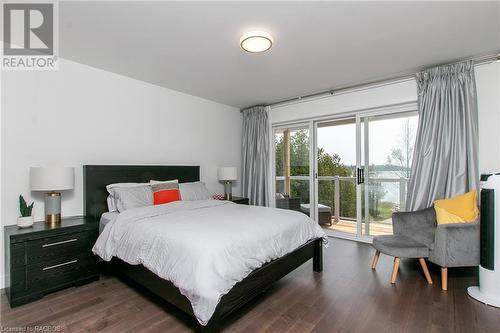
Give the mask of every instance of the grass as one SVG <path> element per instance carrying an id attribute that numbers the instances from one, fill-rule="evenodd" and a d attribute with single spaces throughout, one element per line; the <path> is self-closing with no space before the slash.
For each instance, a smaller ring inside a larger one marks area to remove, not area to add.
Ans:
<path id="1" fill-rule="evenodd" d="M 389 219 L 392 217 L 393 209 L 393 203 L 387 202 L 380 202 L 379 204 L 378 211 L 376 216 L 370 215 L 371 220 L 374 221 L 381 221 Z"/>

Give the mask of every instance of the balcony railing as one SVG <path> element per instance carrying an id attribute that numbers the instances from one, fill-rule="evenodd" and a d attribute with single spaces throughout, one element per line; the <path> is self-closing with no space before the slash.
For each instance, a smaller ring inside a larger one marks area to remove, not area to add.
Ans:
<path id="1" fill-rule="evenodd" d="M 354 184 L 356 183 L 356 177 L 344 176 L 319 176 L 317 181 L 329 181 L 333 182 L 334 192 L 332 217 L 335 222 L 342 220 L 354 220 L 355 216 L 341 216 L 341 182 L 350 182 Z M 404 210 L 406 205 L 406 195 L 408 179 L 404 178 L 379 177 L 366 177 L 365 182 L 369 188 L 370 184 L 378 183 L 376 184 L 391 183 L 397 183 L 399 188 L 398 190 L 399 194 L 391 193 L 388 195 L 397 198 L 392 201 L 386 201 L 394 204 L 394 210 Z M 309 176 L 290 176 L 289 180 L 309 181 Z M 285 176 L 277 176 L 275 181 L 285 181 Z M 384 202 L 384 197 L 389 193 L 385 193 L 379 200 Z M 325 198 L 319 198 L 320 200 Z"/>

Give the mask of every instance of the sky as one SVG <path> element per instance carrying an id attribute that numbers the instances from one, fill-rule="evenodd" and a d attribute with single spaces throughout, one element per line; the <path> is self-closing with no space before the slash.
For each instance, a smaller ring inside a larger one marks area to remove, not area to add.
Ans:
<path id="1" fill-rule="evenodd" d="M 410 118 L 410 125 L 414 127 L 413 136 L 416 132 L 418 116 L 413 116 L 409 117 L 377 120 L 369 122 L 369 164 L 387 164 L 387 158 L 390 154 L 392 149 L 402 146 L 401 145 L 405 120 Z M 318 127 L 318 147 L 324 148 L 326 152 L 330 154 L 337 153 L 341 158 L 342 163 L 346 165 L 356 165 L 356 125 L 354 123 L 325 127 Z"/>

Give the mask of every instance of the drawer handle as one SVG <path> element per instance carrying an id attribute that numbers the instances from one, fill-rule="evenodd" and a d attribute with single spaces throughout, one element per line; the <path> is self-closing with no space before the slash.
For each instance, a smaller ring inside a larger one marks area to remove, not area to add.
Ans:
<path id="1" fill-rule="evenodd" d="M 71 239 L 63 241 L 46 244 L 43 244 L 42 246 L 43 248 L 53 246 L 67 243 L 74 242 L 78 240 L 77 238 L 72 238 L 74 239 Z"/>
<path id="2" fill-rule="evenodd" d="M 52 269 L 63 266 L 72 264 L 77 263 L 78 260 L 72 260 L 67 262 L 59 264 L 58 264 L 51 266 L 44 267 L 43 270 L 44 271 Z"/>

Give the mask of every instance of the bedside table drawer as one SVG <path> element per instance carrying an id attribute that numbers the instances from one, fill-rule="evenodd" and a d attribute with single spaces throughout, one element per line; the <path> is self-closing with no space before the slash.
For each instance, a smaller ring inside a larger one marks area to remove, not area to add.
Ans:
<path id="1" fill-rule="evenodd" d="M 98 258 L 92 255 L 86 255 L 82 255 L 73 257 L 69 256 L 61 258 L 58 260 L 52 260 L 43 265 L 36 265 L 27 267 L 26 272 L 26 289 L 31 292 L 41 290 L 46 291 L 52 289 L 56 289 L 60 287 L 84 278 L 98 274 Z"/>
<path id="2" fill-rule="evenodd" d="M 30 241 L 27 242 L 26 247 L 26 256 L 27 264 L 50 262 L 54 259 L 70 256 L 77 256 L 85 253 L 89 254 L 97 236 L 97 231 L 90 232 L 80 232 L 67 234 Z"/>

